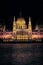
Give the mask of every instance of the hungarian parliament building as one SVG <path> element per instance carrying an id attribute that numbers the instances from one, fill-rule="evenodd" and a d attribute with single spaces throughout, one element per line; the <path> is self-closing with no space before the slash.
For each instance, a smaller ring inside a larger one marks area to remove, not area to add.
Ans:
<path id="1" fill-rule="evenodd" d="M 36 25 L 34 30 L 32 30 L 31 17 L 29 17 L 28 24 L 28 29 L 27 27 L 25 19 L 21 17 L 22 18 L 17 18 L 19 19 L 15 20 L 15 16 L 13 22 L 13 27 L 12 31 L 6 31 L 6 26 L 5 25 L 3 26 L 0 25 L 0 39 L 5 40 L 25 40 L 23 41 L 28 40 L 32 40 L 43 39 L 43 28 L 41 28 L 37 25 Z"/>

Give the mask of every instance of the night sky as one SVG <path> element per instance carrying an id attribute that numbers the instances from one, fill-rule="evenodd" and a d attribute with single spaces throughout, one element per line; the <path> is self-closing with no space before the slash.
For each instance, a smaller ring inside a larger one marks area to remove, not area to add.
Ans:
<path id="1" fill-rule="evenodd" d="M 1 24 L 5 24 L 7 28 L 11 30 L 12 28 L 13 18 L 15 15 L 16 19 L 20 16 L 19 14 L 21 10 L 22 14 L 22 17 L 26 20 L 26 24 L 28 24 L 28 17 L 30 16 L 32 20 L 32 27 L 34 28 L 36 24 L 40 25 L 41 23 L 43 26 L 43 2 L 41 1 L 37 1 L 29 0 L 31 1 L 25 0 L 27 1 L 23 0 L 24 1 L 20 0 L 16 0 L 18 1 L 14 0 L 9 1 L 11 0 L 7 1 L 4 1 L 4 0 L 0 2 L 0 22 Z"/>

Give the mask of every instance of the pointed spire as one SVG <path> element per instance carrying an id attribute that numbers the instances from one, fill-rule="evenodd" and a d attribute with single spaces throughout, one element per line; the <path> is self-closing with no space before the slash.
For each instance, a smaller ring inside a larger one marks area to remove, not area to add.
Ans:
<path id="1" fill-rule="evenodd" d="M 15 20 L 15 15 L 14 17 L 14 22 Z"/>
<path id="2" fill-rule="evenodd" d="M 17 24 L 15 22 L 15 15 L 14 18 L 13 25 Z"/>
<path id="3" fill-rule="evenodd" d="M 31 31 L 32 33 L 32 28 L 31 21 L 31 17 L 29 17 L 28 28 L 30 33 Z"/>
<path id="4" fill-rule="evenodd" d="M 29 21 L 31 21 L 31 17 L 29 15 Z"/>
<path id="5" fill-rule="evenodd" d="M 6 28 L 4 24 L 3 30 L 5 33 Z"/>
<path id="6" fill-rule="evenodd" d="M 37 25 L 36 24 L 35 30 L 39 30 L 39 26 Z"/>
<path id="7" fill-rule="evenodd" d="M 22 12 L 20 10 L 20 18 L 22 16 Z"/>
<path id="8" fill-rule="evenodd" d="M 29 22 L 28 22 L 30 26 L 31 24 L 31 17 L 29 15 Z"/>

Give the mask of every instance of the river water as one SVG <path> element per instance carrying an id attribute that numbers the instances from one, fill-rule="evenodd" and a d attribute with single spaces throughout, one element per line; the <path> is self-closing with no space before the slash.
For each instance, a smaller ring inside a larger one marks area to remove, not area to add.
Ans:
<path id="1" fill-rule="evenodd" d="M 43 43 L 31 43 L 27 44 L 27 43 L 24 44 L 20 43 L 22 44 L 18 43 L 14 44 L 15 43 L 10 44 L 9 42 L 9 44 L 5 43 L 6 44 L 0 44 L 0 65 L 43 65 L 42 62 L 42 58 L 43 54 L 42 56 L 43 48 Z"/>

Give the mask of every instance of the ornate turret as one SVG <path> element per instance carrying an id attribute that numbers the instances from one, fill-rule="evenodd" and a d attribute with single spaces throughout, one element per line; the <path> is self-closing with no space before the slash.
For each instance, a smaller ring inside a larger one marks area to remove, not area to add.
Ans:
<path id="1" fill-rule="evenodd" d="M 35 30 L 39 30 L 39 26 L 37 25 L 36 24 Z"/>
<path id="2" fill-rule="evenodd" d="M 32 32 L 32 27 L 31 22 L 31 18 L 29 16 L 28 28 L 29 32 Z"/>
<path id="3" fill-rule="evenodd" d="M 14 16 L 13 27 L 13 33 L 17 32 L 16 31 L 16 25 L 15 18 Z"/>
<path id="4" fill-rule="evenodd" d="M 4 24 L 3 31 L 4 33 L 6 30 L 6 28 Z"/>
<path id="5" fill-rule="evenodd" d="M 28 38 L 31 39 L 32 39 L 32 27 L 31 22 L 31 18 L 29 16 L 28 28 Z"/>

